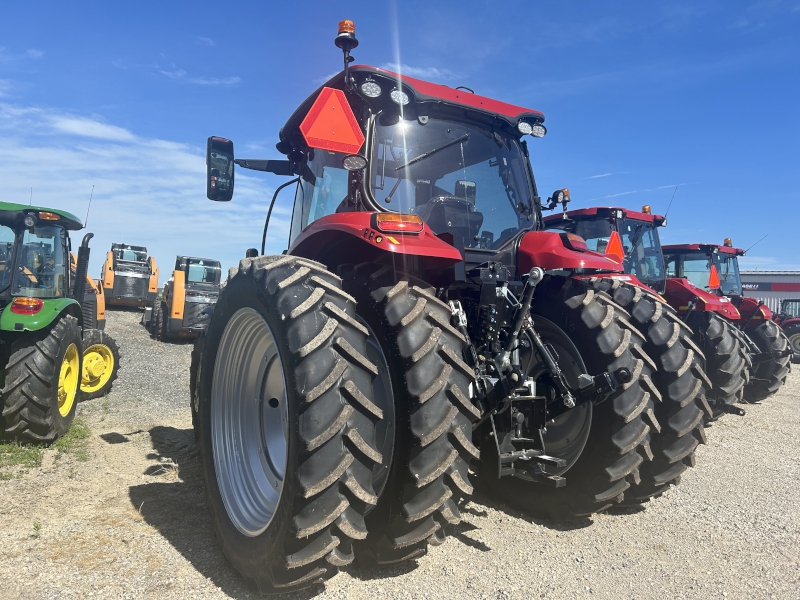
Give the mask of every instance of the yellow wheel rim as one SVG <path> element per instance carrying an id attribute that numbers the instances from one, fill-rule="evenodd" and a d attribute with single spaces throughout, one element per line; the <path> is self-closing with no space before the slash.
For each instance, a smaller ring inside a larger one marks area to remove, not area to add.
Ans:
<path id="1" fill-rule="evenodd" d="M 81 384 L 81 391 L 85 393 L 91 393 L 97 391 L 107 384 L 113 372 L 115 361 L 113 353 L 109 347 L 103 344 L 94 344 L 84 351 Z"/>
<path id="2" fill-rule="evenodd" d="M 79 354 L 76 344 L 70 344 L 66 352 L 63 360 L 61 366 L 58 385 L 58 405 L 59 411 L 62 416 L 67 416 L 70 412 L 74 404 L 78 386 L 79 370 Z"/>

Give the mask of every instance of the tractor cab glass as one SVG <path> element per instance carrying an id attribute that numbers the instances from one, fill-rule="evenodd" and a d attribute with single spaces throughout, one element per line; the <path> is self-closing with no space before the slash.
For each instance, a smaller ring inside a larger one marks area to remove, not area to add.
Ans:
<path id="1" fill-rule="evenodd" d="M 657 229 L 653 223 L 623 218 L 618 218 L 616 224 L 624 252 L 624 269 L 626 273 L 634 275 L 641 281 L 654 288 L 660 288 L 665 278 L 665 268 Z M 613 228 L 611 220 L 578 220 L 575 225 L 574 233 L 586 240 L 589 249 L 602 253 L 606 252 Z"/>
<path id="2" fill-rule="evenodd" d="M 6 226 L 0 226 L 0 291 L 6 291 L 10 284 L 10 279 L 13 267 L 14 247 L 16 239 L 16 234 L 13 230 Z"/>
<path id="3" fill-rule="evenodd" d="M 714 261 L 720 282 L 720 290 L 723 295 L 730 296 L 743 296 L 740 274 L 738 266 L 738 257 L 732 254 L 714 253 Z"/>
<path id="4" fill-rule="evenodd" d="M 18 252 L 17 267 L 12 289 L 12 295 L 40 298 L 56 298 L 65 296 L 66 274 L 69 267 L 68 262 L 67 236 L 64 229 L 55 226 L 35 227 L 32 234 L 28 229 L 24 231 Z"/>
<path id="5" fill-rule="evenodd" d="M 136 247 L 127 246 L 125 247 L 119 247 L 114 250 L 117 259 L 126 262 L 137 262 L 142 263 L 146 262 L 147 256 L 146 250 L 141 250 Z"/>
<path id="6" fill-rule="evenodd" d="M 221 270 L 219 262 L 196 259 L 187 259 L 187 270 L 186 283 L 197 283 L 218 285 L 220 281 Z"/>
<path id="7" fill-rule="evenodd" d="M 310 149 L 297 191 L 297 196 L 295 205 L 301 214 L 294 214 L 291 239 L 293 239 L 310 223 L 320 218 L 334 213 L 343 211 L 347 205 L 349 173 L 342 165 L 345 154 L 319 149 Z"/>
<path id="8" fill-rule="evenodd" d="M 792 299 L 788 300 L 784 300 L 781 305 L 781 312 L 787 316 L 796 318 L 800 317 L 800 299 Z"/>
<path id="9" fill-rule="evenodd" d="M 436 234 L 449 233 L 462 240 L 466 248 L 495 249 L 516 233 L 533 225 L 531 187 L 526 174 L 526 159 L 518 142 L 512 137 L 467 123 L 431 118 L 421 118 L 412 120 L 379 118 L 375 125 L 369 176 L 371 191 L 381 210 L 415 214 L 421 217 Z"/>

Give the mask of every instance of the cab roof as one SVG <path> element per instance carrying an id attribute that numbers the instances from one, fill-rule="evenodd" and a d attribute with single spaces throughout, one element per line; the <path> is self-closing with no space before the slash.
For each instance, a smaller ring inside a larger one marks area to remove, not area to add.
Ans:
<path id="1" fill-rule="evenodd" d="M 79 230 L 83 228 L 82 222 L 74 215 L 64 210 L 35 206 L 4 202 L 0 202 L 0 224 L 6 225 L 13 228 L 24 227 L 24 220 L 26 215 L 31 214 L 35 217 L 40 225 L 57 225 L 69 230 Z M 41 211 L 55 214 L 61 217 L 57 220 L 40 220 L 38 215 Z"/>
<path id="2" fill-rule="evenodd" d="M 589 207 L 591 208 L 578 209 L 567 211 L 566 214 L 568 219 L 577 220 L 600 218 L 621 217 L 644 222 L 654 223 L 659 226 L 664 222 L 665 218 L 659 215 L 632 210 L 620 207 Z M 564 219 L 561 214 L 553 214 L 544 218 L 544 224 L 549 225 Z"/>
<path id="3" fill-rule="evenodd" d="M 494 122 L 503 124 L 510 132 L 520 135 L 516 130 L 517 125 L 522 119 L 532 123 L 544 123 L 545 117 L 542 112 L 481 96 L 462 89 L 457 89 L 398 74 L 384 69 L 366 65 L 350 66 L 350 74 L 356 81 L 356 87 L 366 79 L 371 79 L 382 87 L 381 95 L 373 99 L 348 92 L 348 98 L 359 120 L 359 115 L 354 99 L 364 103 L 376 112 L 382 108 L 398 109 L 398 105 L 390 100 L 390 91 L 400 87 L 409 97 L 409 104 L 404 107 L 404 112 L 412 116 L 452 113 L 454 109 L 467 110 L 470 118 L 490 124 Z M 292 148 L 301 148 L 306 145 L 298 128 L 324 87 L 344 89 L 344 71 L 334 76 L 310 95 L 293 113 L 280 132 L 279 151 L 288 154 Z"/>
<path id="4" fill-rule="evenodd" d="M 698 252 L 702 252 L 706 253 L 712 251 L 716 248 L 721 254 L 729 254 L 739 256 L 743 256 L 746 252 L 739 248 L 716 244 L 707 244 L 700 243 L 696 244 L 682 244 L 664 245 L 662 248 L 664 253 Z"/>

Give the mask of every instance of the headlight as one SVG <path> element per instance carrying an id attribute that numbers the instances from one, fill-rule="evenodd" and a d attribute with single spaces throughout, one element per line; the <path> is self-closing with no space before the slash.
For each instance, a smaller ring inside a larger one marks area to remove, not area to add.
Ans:
<path id="1" fill-rule="evenodd" d="M 381 87 L 375 82 L 370 80 L 362 83 L 360 87 L 362 93 L 366 96 L 370 98 L 375 98 L 381 95 L 382 91 Z"/>
<path id="2" fill-rule="evenodd" d="M 405 105 L 409 103 L 409 98 L 407 94 L 401 90 L 395 89 L 390 94 L 391 100 L 400 105 Z"/>
<path id="3" fill-rule="evenodd" d="M 532 133 L 532 128 L 531 124 L 523 121 L 519 122 L 517 127 L 520 132 L 524 135 L 528 135 Z"/>
<path id="4" fill-rule="evenodd" d="M 35 220 L 33 216 L 31 215 L 27 215 L 24 220 L 24 222 L 25 226 L 29 228 L 34 226 L 35 224 Z"/>
<path id="5" fill-rule="evenodd" d="M 534 137 L 540 138 L 545 136 L 547 130 L 543 125 L 539 124 L 534 124 L 531 128 L 530 134 Z"/>

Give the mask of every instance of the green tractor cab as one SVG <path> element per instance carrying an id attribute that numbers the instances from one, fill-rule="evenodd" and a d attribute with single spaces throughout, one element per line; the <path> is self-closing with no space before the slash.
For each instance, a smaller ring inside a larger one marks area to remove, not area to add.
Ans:
<path id="1" fill-rule="evenodd" d="M 82 229 L 83 225 L 77 217 L 63 210 L 0 202 L 0 400 L 2 404 L 2 423 L 5 434 L 27 441 L 52 442 L 66 432 L 75 414 L 77 400 L 86 398 L 85 385 L 96 388 L 99 379 L 104 380 L 103 393 L 107 392 L 118 368 L 118 350 L 113 364 L 94 366 L 92 374 L 84 373 L 86 340 L 96 341 L 95 330 L 84 327 L 82 304 L 85 293 L 89 251 L 88 242 L 93 234 L 86 234 L 79 250 L 75 275 L 70 270 L 70 232 Z M 117 347 L 104 332 L 101 336 L 109 339 L 108 345 Z"/>

